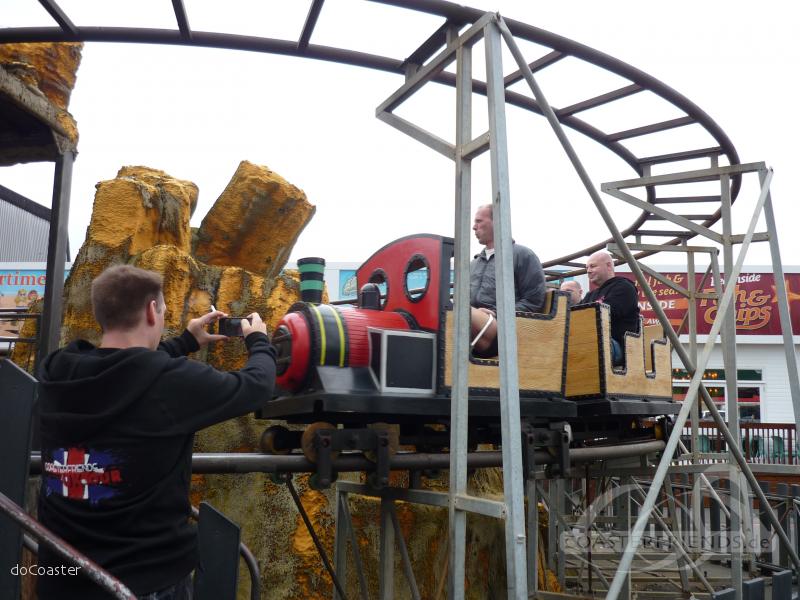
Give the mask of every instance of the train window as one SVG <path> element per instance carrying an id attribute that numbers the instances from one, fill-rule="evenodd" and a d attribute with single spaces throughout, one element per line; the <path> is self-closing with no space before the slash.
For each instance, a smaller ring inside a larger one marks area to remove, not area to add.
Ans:
<path id="1" fill-rule="evenodd" d="M 373 283 L 377 284 L 381 295 L 381 308 L 385 308 L 389 293 L 389 289 L 388 278 L 385 272 L 381 269 L 377 269 L 372 273 L 368 279 L 368 283 Z"/>
<path id="2" fill-rule="evenodd" d="M 404 280 L 404 290 L 407 297 L 411 302 L 419 302 L 425 295 L 430 283 L 430 270 L 428 261 L 423 255 L 414 255 L 409 261 L 405 269 Z"/>

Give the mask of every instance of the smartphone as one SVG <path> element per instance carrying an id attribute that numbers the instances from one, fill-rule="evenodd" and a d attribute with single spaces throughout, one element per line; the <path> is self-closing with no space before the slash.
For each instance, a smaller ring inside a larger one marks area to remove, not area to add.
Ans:
<path id="1" fill-rule="evenodd" d="M 230 337 L 243 337 L 241 322 L 247 318 L 245 317 L 223 317 L 218 320 L 218 334 Z"/>

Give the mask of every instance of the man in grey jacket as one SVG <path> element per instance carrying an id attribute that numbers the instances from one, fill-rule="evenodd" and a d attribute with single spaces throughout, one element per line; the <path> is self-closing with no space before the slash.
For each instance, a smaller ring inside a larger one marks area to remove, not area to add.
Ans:
<path id="1" fill-rule="evenodd" d="M 496 290 L 494 233 L 492 215 L 492 204 L 480 206 L 475 214 L 473 227 L 477 240 L 486 247 L 471 261 L 470 272 L 471 336 L 474 355 L 484 357 L 497 355 Z M 540 262 L 534 251 L 512 241 L 514 273 L 515 301 L 515 311 L 538 312 L 542 309 L 545 298 L 545 276 Z"/>

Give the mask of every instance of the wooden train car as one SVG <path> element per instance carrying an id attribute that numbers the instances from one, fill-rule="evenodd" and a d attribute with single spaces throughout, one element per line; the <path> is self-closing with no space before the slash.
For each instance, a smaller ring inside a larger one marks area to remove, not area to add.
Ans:
<path id="1" fill-rule="evenodd" d="M 517 336 L 519 382 L 520 396 L 564 397 L 564 373 L 566 367 L 569 313 L 566 294 L 548 289 L 543 313 L 518 312 L 515 317 Z M 497 394 L 499 390 L 500 364 L 499 358 L 482 358 L 470 357 L 468 378 L 471 394 Z M 449 390 L 452 384 L 452 362 L 454 333 L 453 312 L 448 309 L 444 323 L 443 373 L 445 389 Z"/>
<path id="2" fill-rule="evenodd" d="M 569 340 L 567 346 L 566 397 L 579 404 L 579 414 L 669 414 L 676 411 L 672 397 L 671 360 L 671 348 L 660 325 L 640 327 L 640 333 L 627 332 L 625 336 L 625 360 L 623 366 L 613 367 L 611 361 L 610 313 L 608 306 L 600 304 L 575 305 L 570 309 Z"/>

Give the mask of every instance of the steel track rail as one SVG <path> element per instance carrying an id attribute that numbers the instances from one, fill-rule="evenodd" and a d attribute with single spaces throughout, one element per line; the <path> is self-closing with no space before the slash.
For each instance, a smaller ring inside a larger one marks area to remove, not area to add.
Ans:
<path id="1" fill-rule="evenodd" d="M 725 156 L 730 165 L 741 163 L 738 154 L 730 139 L 716 122 L 697 105 L 675 90 L 647 73 L 609 55 L 564 37 L 519 21 L 505 19 L 513 36 L 552 49 L 549 55 L 531 58 L 539 71 L 566 57 L 572 57 L 613 73 L 629 81 L 629 86 L 555 110 L 560 122 L 600 144 L 626 162 L 639 176 L 643 176 L 648 165 L 676 161 L 695 156 Z M 338 8 L 334 4 L 317 0 L 312 4 L 306 24 L 297 40 L 276 39 L 226 33 L 191 30 L 190 19 L 181 2 L 172 2 L 176 17 L 176 29 L 164 29 L 94 26 L 82 27 L 74 24 L 54 0 L 47 0 L 48 11 L 59 26 L 45 27 L 17 27 L 0 29 L 0 43 L 85 41 L 158 44 L 203 47 L 258 52 L 328 61 L 403 75 L 414 65 L 421 65 L 445 45 L 446 25 L 466 26 L 478 21 L 485 11 L 442 0 L 368 0 L 399 9 L 418 11 L 443 18 L 446 22 L 409 57 L 380 56 L 353 49 L 310 44 L 318 18 Z M 597 106 L 610 104 L 641 92 L 650 92 L 675 106 L 684 116 L 662 123 L 655 123 L 618 132 L 605 132 L 575 115 Z M 703 149 L 690 148 L 657 156 L 637 156 L 622 144 L 625 139 L 642 137 L 687 124 L 699 124 L 715 141 L 717 145 Z M 591 253 L 606 246 L 613 239 L 607 238 L 559 257 L 544 261 L 543 266 L 551 272 L 556 268 L 572 275 L 585 272 L 580 266 Z M 643 225 L 652 219 L 653 214 L 643 209 L 630 225 L 620 230 L 624 237 L 649 235 Z M 541 109 L 532 98 L 506 89 L 506 103 L 542 115 Z M 699 215 L 702 225 L 709 228 L 721 218 L 721 211 L 718 206 L 713 213 Z M 660 243 L 667 245 L 677 245 L 696 234 L 678 229 L 680 234 Z M 438 83 L 455 87 L 455 75 L 444 72 L 432 80 Z M 732 178 L 732 198 L 736 198 L 741 186 L 741 176 Z M 486 82 L 475 79 L 473 86 L 476 93 L 486 95 Z M 655 188 L 647 188 L 647 201 L 656 202 Z M 638 259 L 656 252 L 649 250 L 635 254 Z M 512 76 L 506 84 L 515 82 Z"/>

